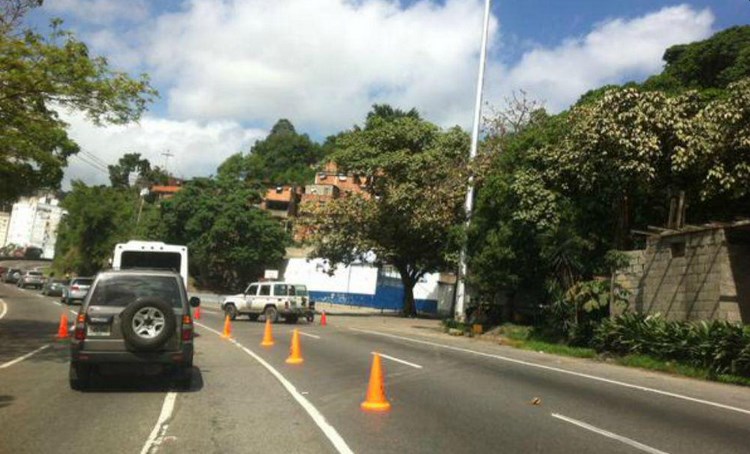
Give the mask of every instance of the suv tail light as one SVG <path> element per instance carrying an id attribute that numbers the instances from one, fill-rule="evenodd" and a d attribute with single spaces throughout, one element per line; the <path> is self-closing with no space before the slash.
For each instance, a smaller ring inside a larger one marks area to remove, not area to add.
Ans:
<path id="1" fill-rule="evenodd" d="M 190 315 L 183 315 L 182 320 L 182 341 L 193 341 L 193 324 Z"/>
<path id="2" fill-rule="evenodd" d="M 72 287 L 71 285 L 71 290 L 77 290 L 75 291 L 79 290 L 79 287 L 77 285 L 73 285 Z"/>
<path id="3" fill-rule="evenodd" d="M 84 313 L 79 313 L 77 317 L 76 322 L 74 334 L 74 340 L 81 341 L 85 340 L 86 334 L 85 327 L 85 323 L 86 317 Z"/>

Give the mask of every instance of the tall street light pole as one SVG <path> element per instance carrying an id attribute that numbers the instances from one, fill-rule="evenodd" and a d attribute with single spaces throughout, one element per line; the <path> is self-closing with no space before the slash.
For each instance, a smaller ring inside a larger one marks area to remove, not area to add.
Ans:
<path id="1" fill-rule="evenodd" d="M 470 162 L 473 161 L 477 153 L 481 115 L 481 109 L 486 56 L 486 52 L 489 29 L 490 10 L 491 0 L 485 0 L 485 7 L 482 40 L 481 45 L 479 71 L 477 83 L 474 117 L 471 146 L 470 151 Z M 467 274 L 466 253 L 466 244 L 461 248 L 459 267 L 459 272 L 456 291 L 455 318 L 460 321 L 464 321 L 467 297 L 466 292 L 465 279 Z M 469 178 L 465 204 L 465 210 L 467 218 L 466 223 L 467 229 L 470 223 L 473 206 L 474 192 L 473 178 L 471 175 Z"/>

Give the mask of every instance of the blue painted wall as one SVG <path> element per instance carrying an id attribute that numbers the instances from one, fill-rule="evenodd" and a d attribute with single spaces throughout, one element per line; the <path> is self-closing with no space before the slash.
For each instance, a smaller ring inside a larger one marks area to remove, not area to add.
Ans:
<path id="1" fill-rule="evenodd" d="M 396 284 L 392 279 L 383 279 L 379 278 L 377 287 L 374 295 L 357 293 L 335 292 L 328 292 L 310 291 L 309 293 L 312 300 L 331 303 L 354 306 L 366 307 L 389 310 L 401 310 L 403 306 L 403 288 L 400 283 Z M 416 299 L 415 303 L 418 312 L 434 314 L 437 312 L 437 300 Z"/>

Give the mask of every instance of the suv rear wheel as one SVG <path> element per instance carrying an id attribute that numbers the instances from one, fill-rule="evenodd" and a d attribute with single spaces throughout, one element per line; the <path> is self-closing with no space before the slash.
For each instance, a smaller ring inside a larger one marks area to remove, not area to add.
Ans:
<path id="1" fill-rule="evenodd" d="M 90 384 L 92 372 L 90 366 L 75 363 L 71 363 L 69 370 L 69 384 L 71 389 L 76 390 L 85 390 Z"/>
<path id="2" fill-rule="evenodd" d="M 265 319 L 270 321 L 275 324 L 278 320 L 278 313 L 277 309 L 273 306 L 267 306 L 264 311 Z"/>

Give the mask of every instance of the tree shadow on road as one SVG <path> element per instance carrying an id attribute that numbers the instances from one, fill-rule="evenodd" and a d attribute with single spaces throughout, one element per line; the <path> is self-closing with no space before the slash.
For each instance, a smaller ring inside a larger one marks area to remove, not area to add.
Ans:
<path id="1" fill-rule="evenodd" d="M 15 399 L 15 397 L 7 395 L 0 395 L 0 408 L 2 408 L 11 405 Z"/>

